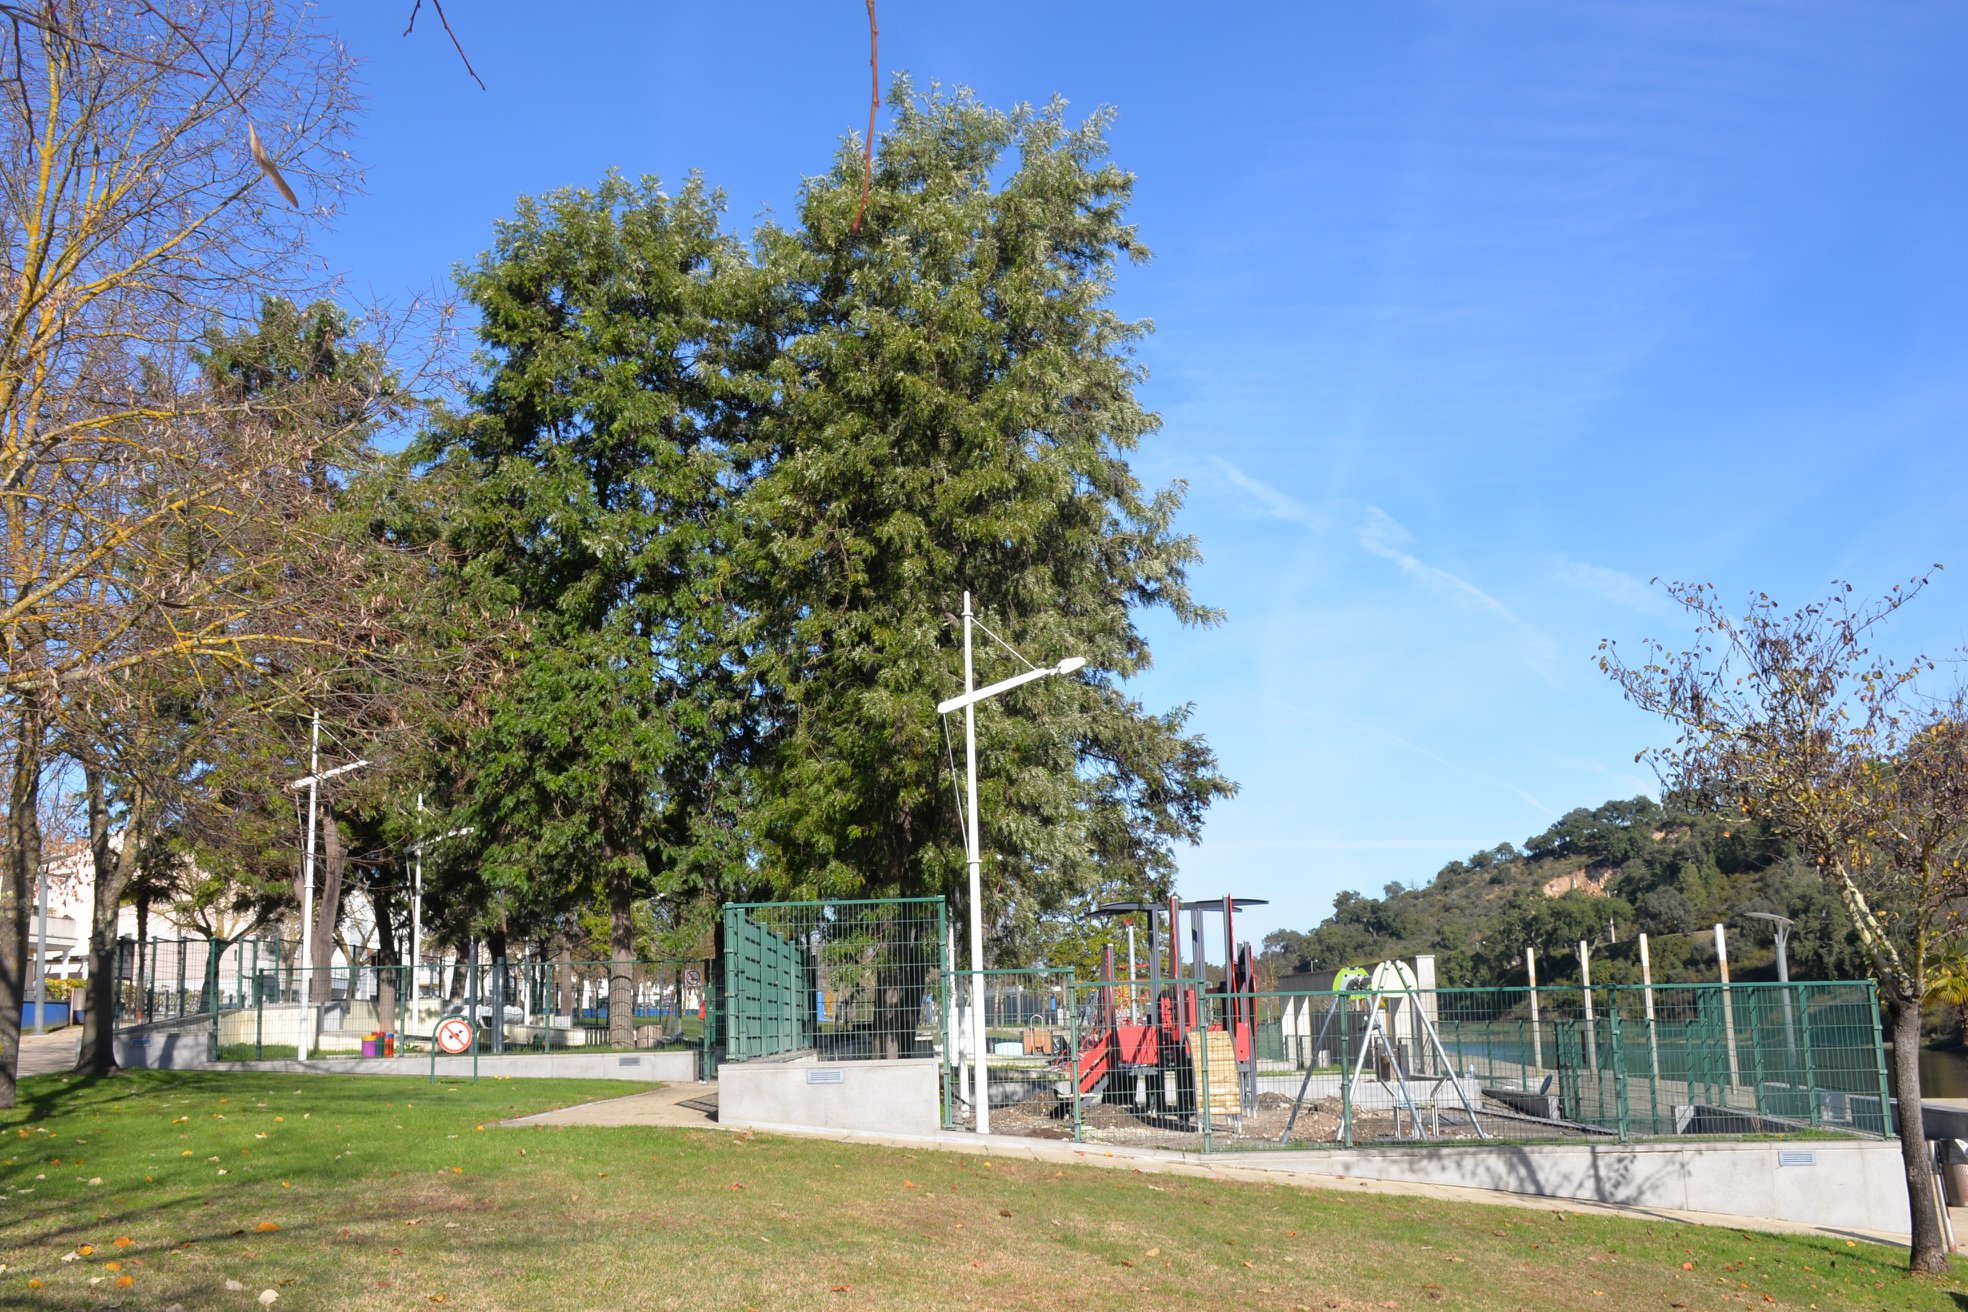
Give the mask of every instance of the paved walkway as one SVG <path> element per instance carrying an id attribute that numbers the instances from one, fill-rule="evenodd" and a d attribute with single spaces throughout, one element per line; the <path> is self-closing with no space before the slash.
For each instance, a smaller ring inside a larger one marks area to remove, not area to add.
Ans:
<path id="1" fill-rule="evenodd" d="M 36 1036 L 30 1031 L 22 1033 L 18 1074 L 22 1077 L 65 1072 L 73 1068 L 79 1054 L 81 1027 L 71 1027 Z"/>
<path id="2" fill-rule="evenodd" d="M 715 1117 L 717 1084 L 682 1083 L 662 1086 L 656 1089 L 519 1118 L 505 1124 L 524 1125 L 656 1126 L 719 1129 Z"/>
<path id="3" fill-rule="evenodd" d="M 1195 1177 L 1488 1204 L 1576 1214 L 1596 1214 L 1782 1233 L 1821 1234 L 1904 1247 L 1905 1236 L 1766 1219 L 1752 1220 L 1733 1215 L 1550 1198 L 1476 1188 L 1409 1182 L 1351 1179 L 1294 1169 L 1284 1154 L 1236 1159 L 1147 1148 L 1116 1147 L 948 1131 L 922 1136 L 783 1127 L 756 1127 L 765 1132 L 849 1143 L 941 1151 Z M 716 1083 L 677 1085 L 516 1119 L 505 1125 L 651 1126 L 720 1129 L 715 1117 Z"/>

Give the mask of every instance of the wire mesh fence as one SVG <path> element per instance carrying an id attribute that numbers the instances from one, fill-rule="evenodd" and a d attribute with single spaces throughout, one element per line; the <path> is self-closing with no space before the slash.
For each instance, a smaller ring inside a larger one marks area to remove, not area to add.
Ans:
<path id="1" fill-rule="evenodd" d="M 295 963 L 295 945 L 273 937 L 236 940 L 185 936 L 172 938 L 153 936 L 143 940 L 123 939 L 118 943 L 115 1023 L 118 1027 L 178 1018 L 243 1005 L 253 997 L 256 979 Z"/>
<path id="2" fill-rule="evenodd" d="M 1066 981 L 1065 1038 L 1044 1062 L 993 1053 L 988 1061 L 1016 1071 L 1023 1090 L 1016 1105 L 997 1111 L 1004 1075 L 992 1068 L 993 1131 L 1208 1152 L 1419 1142 L 1642 1140 L 1691 1136 L 1888 1136 L 1893 1132 L 1875 990 L 1869 982 L 1435 990 L 1356 978 L 1327 993 L 1230 993 L 1206 979 L 1173 982 L 1142 1014 L 1124 981 Z"/>
<path id="3" fill-rule="evenodd" d="M 807 1055 L 828 1060 L 939 1058 L 945 1001 L 941 984 L 950 947 L 944 902 L 939 898 L 726 904 L 721 930 L 723 1004 L 715 1037 L 727 1061 L 736 1062 Z"/>
<path id="4" fill-rule="evenodd" d="M 986 1049 L 985 1084 L 997 1131 L 999 1119 L 1010 1117 L 1016 1132 L 1035 1132 L 1058 1104 L 1056 1067 L 1070 1047 L 1073 971 L 1066 969 L 1036 968 L 954 973 L 944 991 L 953 1003 L 944 1028 L 954 1022 L 957 1041 L 944 1047 L 956 1056 L 946 1062 L 945 1124 L 955 1128 L 974 1125 L 977 1105 L 969 1019 L 973 984 L 982 998 Z"/>
<path id="5" fill-rule="evenodd" d="M 707 961 L 600 961 L 440 958 L 413 964 L 338 963 L 315 971 L 297 966 L 291 946 L 188 941 L 186 952 L 145 954 L 146 984 L 135 984 L 138 953 L 127 951 L 128 982 L 119 985 L 119 1026 L 190 1024 L 209 1032 L 217 1060 L 258 1060 L 384 1057 L 427 1052 L 439 1019 L 455 1014 L 473 1019 L 478 1052 L 507 1055 L 684 1048 L 701 1054 L 715 1003 L 712 972 Z M 184 968 L 188 986 L 176 988 L 174 969 Z M 147 981 L 154 965 L 159 983 Z"/>

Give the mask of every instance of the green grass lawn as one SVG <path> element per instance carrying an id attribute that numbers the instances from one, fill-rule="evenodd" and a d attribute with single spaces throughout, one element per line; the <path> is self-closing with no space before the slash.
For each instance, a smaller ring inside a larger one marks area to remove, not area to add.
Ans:
<path id="1" fill-rule="evenodd" d="M 429 1084 L 420 1078 L 136 1073 L 102 1081 L 41 1077 L 23 1082 L 23 1106 L 0 1119 L 0 1308 L 256 1308 L 265 1289 L 285 1308 L 742 1309 L 982 1309 L 1139 1312 L 1413 1308 L 1514 1309 L 1944 1309 L 1968 1306 L 1968 1283 L 1905 1277 L 1901 1251 L 1868 1245 L 1334 1190 L 1314 1190 L 702 1131 L 497 1126 L 504 1117 L 627 1092 L 622 1083 L 519 1080 Z"/>

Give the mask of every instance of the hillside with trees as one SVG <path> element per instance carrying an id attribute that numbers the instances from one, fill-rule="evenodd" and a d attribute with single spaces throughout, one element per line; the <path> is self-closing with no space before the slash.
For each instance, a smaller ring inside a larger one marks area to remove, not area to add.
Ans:
<path id="1" fill-rule="evenodd" d="M 1656 982 L 1697 981 L 1716 977 L 1712 925 L 1728 924 L 1732 977 L 1751 980 L 1775 978 L 1775 954 L 1767 923 L 1744 918 L 1749 911 L 1779 912 L 1795 920 L 1789 951 L 1792 979 L 1863 978 L 1866 968 L 1840 909 L 1813 869 L 1767 827 L 1638 797 L 1573 810 L 1519 847 L 1508 841 L 1443 866 L 1425 885 L 1389 884 L 1378 898 L 1350 891 L 1337 895 L 1332 916 L 1308 932 L 1278 930 L 1264 939 L 1264 962 L 1277 974 L 1324 970 L 1434 952 L 1443 987 L 1522 985 L 1526 947 L 1537 951 L 1540 983 L 1579 979 L 1578 942 L 1591 943 L 1593 983 L 1638 983 L 1637 934 L 1646 932 Z"/>

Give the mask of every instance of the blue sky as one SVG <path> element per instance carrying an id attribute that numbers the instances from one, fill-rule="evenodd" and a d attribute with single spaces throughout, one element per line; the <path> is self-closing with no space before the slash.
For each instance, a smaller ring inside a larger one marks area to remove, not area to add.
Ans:
<path id="1" fill-rule="evenodd" d="M 1187 701 L 1243 793 L 1214 811 L 1202 845 L 1182 854 L 1182 891 L 1272 898 L 1249 928 L 1310 927 L 1338 890 L 1426 880 L 1445 860 L 1540 831 L 1563 810 L 1653 788 L 1634 754 L 1662 731 L 1626 706 L 1593 664 L 1599 639 L 1685 638 L 1688 627 L 1646 582 L 1657 574 L 1805 601 L 1837 577 L 1880 590 L 1937 560 L 1955 567 L 1892 629 L 1891 644 L 1945 655 L 1968 641 L 1968 490 L 1960 438 L 1968 421 L 1968 177 L 1958 147 L 1968 108 L 1968 9 L 1957 4 L 1329 3 L 1224 7 L 1131 3 L 949 5 L 881 0 L 882 68 L 969 87 L 1000 106 L 1062 94 L 1079 110 L 1116 106 L 1113 154 L 1140 178 L 1133 215 L 1157 258 L 1122 275 L 1120 309 L 1154 321 L 1144 398 L 1166 421 L 1136 465 L 1147 482 L 1188 481 L 1183 527 L 1207 554 L 1194 584 L 1229 622 L 1204 633 L 1150 620 L 1159 660 L 1139 689 L 1151 707 Z M 369 101 L 355 147 L 368 187 L 322 244 L 355 298 L 408 299 L 481 250 L 518 195 L 595 181 L 608 166 L 675 180 L 694 167 L 728 192 L 735 221 L 791 207 L 800 176 L 823 170 L 840 135 L 866 124 L 866 10 L 853 0 L 568 6 L 451 0 L 450 17 L 489 90 L 469 82 L 427 6 L 411 39 L 399 37 L 408 3 L 325 3 L 322 17 L 365 61 Z"/>

